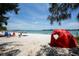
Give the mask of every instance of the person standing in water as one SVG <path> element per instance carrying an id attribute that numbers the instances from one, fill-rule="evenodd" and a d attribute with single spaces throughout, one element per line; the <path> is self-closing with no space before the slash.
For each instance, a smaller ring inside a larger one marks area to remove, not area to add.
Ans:
<path id="1" fill-rule="evenodd" d="M 76 32 L 76 36 L 78 37 L 78 32 Z"/>
<path id="2" fill-rule="evenodd" d="M 19 37 L 21 37 L 23 32 L 20 32 Z"/>

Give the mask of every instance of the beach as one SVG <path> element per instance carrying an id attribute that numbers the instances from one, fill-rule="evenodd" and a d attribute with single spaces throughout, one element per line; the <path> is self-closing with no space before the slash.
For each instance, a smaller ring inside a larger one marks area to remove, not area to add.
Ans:
<path id="1" fill-rule="evenodd" d="M 17 31 L 15 36 L 5 37 L 0 37 L 0 56 L 78 56 L 79 54 L 78 50 L 79 52 L 79 48 L 65 48 L 51 47 L 49 45 L 51 39 L 51 35 L 47 34 L 43 34 L 31 33 L 23 33 L 21 34 L 23 35 L 19 36 L 20 33 L 18 32 Z"/>
<path id="2" fill-rule="evenodd" d="M 15 53 L 12 55 L 23 56 L 34 56 L 38 53 L 37 52 L 42 48 L 40 47 L 45 45 L 48 46 L 48 44 L 50 41 L 50 35 L 48 34 L 37 34 L 27 33 L 23 33 L 21 37 L 18 36 L 18 33 L 16 33 L 16 36 L 12 37 L 0 37 L 0 47 L 1 45 L 5 47 L 1 48 L 0 49 L 1 50 L 0 53 L 1 54 L 5 55 L 5 53 L 9 53 L 9 55 L 13 53 Z M 10 54 L 10 52 L 11 52 L 11 53 Z"/>

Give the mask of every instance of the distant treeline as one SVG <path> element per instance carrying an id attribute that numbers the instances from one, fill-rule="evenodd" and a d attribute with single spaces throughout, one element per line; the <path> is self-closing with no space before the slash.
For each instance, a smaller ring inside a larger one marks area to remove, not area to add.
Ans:
<path id="1" fill-rule="evenodd" d="M 73 31 L 79 31 L 79 29 L 66 29 L 64 30 Z M 45 29 L 42 31 L 53 31 L 55 29 Z"/>
<path id="2" fill-rule="evenodd" d="M 7 30 L 10 31 L 17 31 L 15 32 L 20 31 L 53 31 L 55 29 L 45 29 L 41 30 Z M 65 30 L 72 31 L 79 31 L 79 29 L 67 29 Z"/>

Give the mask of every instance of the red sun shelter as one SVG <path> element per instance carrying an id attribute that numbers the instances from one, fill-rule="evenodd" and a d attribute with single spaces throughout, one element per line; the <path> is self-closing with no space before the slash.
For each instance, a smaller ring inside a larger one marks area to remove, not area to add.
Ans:
<path id="1" fill-rule="evenodd" d="M 78 44 L 76 38 L 75 40 L 75 36 L 74 38 L 73 36 L 69 31 L 62 29 L 56 29 L 52 32 L 51 37 L 50 45 L 52 48 L 55 44 L 56 47 L 65 48 L 72 48 L 77 47 Z"/>

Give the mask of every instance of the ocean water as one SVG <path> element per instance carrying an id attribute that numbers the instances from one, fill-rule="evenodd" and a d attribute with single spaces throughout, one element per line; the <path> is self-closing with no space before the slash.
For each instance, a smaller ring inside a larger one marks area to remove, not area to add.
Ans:
<path id="1" fill-rule="evenodd" d="M 40 30 L 8 30 L 11 32 L 19 32 L 28 33 L 32 33 L 36 34 L 34 33 L 43 34 L 50 34 L 54 31 L 52 31 L 47 30 L 49 31 L 45 30 L 47 31 Z M 79 36 L 79 31 L 70 31 L 72 35 L 77 36 Z"/>

